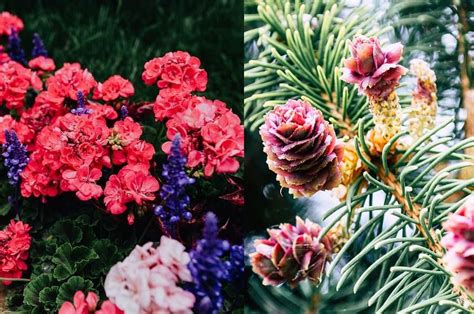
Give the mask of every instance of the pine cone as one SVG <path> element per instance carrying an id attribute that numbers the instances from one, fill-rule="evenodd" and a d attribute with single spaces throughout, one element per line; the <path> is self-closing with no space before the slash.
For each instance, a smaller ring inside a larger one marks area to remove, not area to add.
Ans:
<path id="1" fill-rule="evenodd" d="M 447 270 L 453 275 L 452 280 L 454 285 L 464 287 L 474 297 L 474 195 L 467 198 L 464 204 L 455 213 L 450 215 L 448 220 L 442 225 L 447 232 L 441 243 L 446 247 L 447 251 L 443 259 Z"/>
<path id="2" fill-rule="evenodd" d="M 284 105 L 278 106 L 265 116 L 265 122 L 260 129 L 260 133 L 264 146 L 264 151 L 267 155 L 267 163 L 270 169 L 277 174 L 277 179 L 282 187 L 286 187 L 295 197 L 310 196 L 320 190 L 329 190 L 337 186 L 341 179 L 341 170 L 344 146 L 342 142 L 337 139 L 332 125 L 325 121 L 322 113 L 314 108 L 306 102 L 299 100 L 290 100 Z"/>
<path id="3" fill-rule="evenodd" d="M 352 56 L 344 61 L 342 80 L 348 83 L 357 85 L 360 91 L 373 98 L 386 99 L 394 90 L 398 85 L 401 76 L 405 74 L 407 69 L 398 64 L 402 55 L 403 47 L 399 42 L 385 47 L 382 49 L 378 39 L 373 37 L 369 38 L 361 35 L 355 37 L 349 46 Z"/>
<path id="4" fill-rule="evenodd" d="M 321 231 L 321 227 L 307 219 L 304 222 L 300 217 L 296 217 L 296 226 L 289 224 L 281 224 L 278 229 L 267 229 L 270 239 L 258 240 L 255 241 L 256 252 L 250 255 L 251 262 L 253 271 L 264 278 L 263 285 L 271 285 L 276 286 L 288 282 L 293 289 L 300 281 L 308 278 L 311 282 L 319 283 L 327 261 L 330 260 L 330 255 L 332 251 L 332 242 L 329 236 L 325 236 L 318 242 L 317 239 Z"/>

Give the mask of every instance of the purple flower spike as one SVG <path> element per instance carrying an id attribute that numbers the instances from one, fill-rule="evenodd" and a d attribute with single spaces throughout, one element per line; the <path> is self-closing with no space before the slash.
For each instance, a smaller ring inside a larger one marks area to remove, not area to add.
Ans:
<path id="1" fill-rule="evenodd" d="M 11 33 L 8 38 L 8 44 L 7 49 L 9 57 L 13 60 L 24 65 L 26 65 L 26 60 L 25 53 L 22 47 L 21 46 L 21 41 L 16 30 L 12 29 Z"/>
<path id="2" fill-rule="evenodd" d="M 72 113 L 76 115 L 80 115 L 89 114 L 93 111 L 90 109 L 86 108 L 86 100 L 82 91 L 78 91 L 77 94 L 77 107 L 72 109 L 71 112 Z"/>
<path id="3" fill-rule="evenodd" d="M 189 178 L 185 171 L 187 160 L 182 154 L 180 146 L 180 139 L 178 134 L 173 140 L 170 154 L 168 156 L 168 162 L 164 164 L 162 174 L 164 181 L 164 183 L 160 191 L 160 195 L 162 199 L 162 204 L 155 207 L 155 213 L 160 219 L 171 236 L 175 236 L 175 226 L 181 219 L 188 221 L 192 219 L 192 215 L 187 209 L 190 203 L 190 199 L 186 192 L 186 187 L 194 183 L 195 182 L 194 178 Z"/>
<path id="4" fill-rule="evenodd" d="M 25 145 L 22 144 L 18 139 L 16 132 L 13 130 L 5 130 L 5 136 L 6 142 L 3 146 L 3 151 L 2 155 L 4 158 L 4 165 L 7 169 L 7 174 L 9 183 L 14 186 L 18 185 L 20 179 L 20 175 L 24 168 L 25 168 L 29 161 L 27 150 Z"/>
<path id="5" fill-rule="evenodd" d="M 45 47 L 43 42 L 40 37 L 39 34 L 35 33 L 33 36 L 33 41 L 32 58 L 35 58 L 40 56 L 47 57 L 48 57 L 48 53 Z"/>
<path id="6" fill-rule="evenodd" d="M 227 263 L 222 260 L 223 255 L 229 250 L 229 243 L 218 238 L 218 224 L 217 219 L 214 213 L 208 212 L 206 216 L 202 239 L 198 241 L 196 248 L 190 252 L 191 262 L 187 265 L 193 278 L 193 283 L 190 289 L 194 294 L 196 298 L 194 309 L 194 313 L 213 314 L 217 314 L 222 309 L 224 302 L 222 291 L 223 289 L 223 284 L 229 280 L 229 273 Z"/>

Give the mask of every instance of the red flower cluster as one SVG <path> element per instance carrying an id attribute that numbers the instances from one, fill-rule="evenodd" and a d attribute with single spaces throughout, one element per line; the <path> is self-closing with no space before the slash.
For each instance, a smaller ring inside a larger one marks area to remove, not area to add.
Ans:
<path id="1" fill-rule="evenodd" d="M 23 21 L 19 18 L 17 16 L 13 15 L 8 12 L 4 12 L 0 13 L 0 35 L 10 35 L 13 29 L 17 32 L 21 31 L 24 27 Z"/>
<path id="2" fill-rule="evenodd" d="M 55 64 L 54 60 L 50 58 L 42 56 L 39 56 L 30 60 L 28 64 L 30 68 L 35 70 L 39 70 L 40 75 L 42 71 L 49 72 L 54 71 L 56 67 Z"/>
<path id="3" fill-rule="evenodd" d="M 67 111 L 67 108 L 57 103 L 48 102 L 48 100 L 43 98 L 43 94 L 39 94 L 36 98 L 35 102 L 32 107 L 24 111 L 21 115 L 19 124 L 27 128 L 31 134 L 31 139 L 23 141 L 20 136 L 20 141 L 23 143 L 29 143 L 41 129 L 48 125 L 53 124 L 57 117 L 64 115 Z M 34 148 L 29 146 L 30 150 Z"/>
<path id="4" fill-rule="evenodd" d="M 199 166 L 203 166 L 205 176 L 211 176 L 215 173 L 235 173 L 239 167 L 239 163 L 236 157 L 243 157 L 244 153 L 244 131 L 239 117 L 226 107 L 225 103 L 218 100 L 209 100 L 202 97 L 196 97 L 191 106 L 184 111 L 176 114 L 173 118 L 168 120 L 166 124 L 167 128 L 167 137 L 170 141 L 163 144 L 163 151 L 169 153 L 171 145 L 171 141 L 178 133 L 180 136 L 183 150 L 188 158 L 188 166 L 193 168 Z"/>
<path id="5" fill-rule="evenodd" d="M 8 109 L 15 109 L 17 110 L 22 109 L 25 103 L 25 96 L 29 88 L 32 88 L 36 90 L 42 90 L 42 82 L 36 73 L 24 67 L 20 64 L 14 61 L 9 61 L 0 65 L 0 103 L 4 103 Z"/>
<path id="6" fill-rule="evenodd" d="M 54 123 L 56 119 L 69 111 L 65 104 L 66 99 L 76 100 L 78 90 L 87 95 L 97 84 L 91 73 L 86 70 L 82 69 L 79 63 L 65 63 L 63 67 L 55 72 L 53 76 L 49 77 L 46 81 L 46 90 L 42 91 L 36 96 L 33 106 L 22 112 L 20 118 L 20 123 L 28 127 L 32 133 L 32 139 L 36 137 L 34 136 L 45 127 Z M 36 72 L 29 70 L 33 75 L 33 77 L 41 82 L 38 77 L 40 74 L 54 70 L 55 66 L 52 59 L 40 56 L 30 61 L 28 66 L 39 70 Z M 29 146 L 29 150 L 33 150 L 35 146 Z M 26 92 L 22 96 L 23 103 Z M 20 138 L 23 143 L 29 143 L 24 141 Z"/>
<path id="7" fill-rule="evenodd" d="M 142 75 L 142 79 L 147 85 L 151 85 L 156 82 L 161 91 L 160 93 L 169 93 L 169 90 L 182 92 L 203 91 L 206 89 L 207 81 L 207 72 L 200 68 L 200 60 L 186 52 L 180 51 L 175 52 L 170 52 L 161 57 L 152 59 L 145 64 L 145 70 Z"/>
<path id="8" fill-rule="evenodd" d="M 28 143 L 34 138 L 34 134 L 27 125 L 21 122 L 17 122 L 17 121 L 13 119 L 11 115 L 0 116 L 0 130 L 2 130 L 0 133 L 0 144 L 5 144 L 5 134 L 3 130 L 9 130 L 13 129 L 16 133 L 20 142 L 24 143 Z"/>
<path id="9" fill-rule="evenodd" d="M 197 97 L 185 92 L 165 92 L 161 91 L 157 97 L 153 106 L 154 115 L 156 120 L 163 121 L 163 120 L 173 118 L 177 114 L 184 111 L 188 108 L 195 106 L 200 101 L 201 97 Z"/>
<path id="10" fill-rule="evenodd" d="M 74 295 L 73 302 L 64 302 L 59 310 L 58 314 L 88 314 L 92 313 L 99 314 L 121 314 L 125 313 L 121 310 L 109 300 L 104 301 L 101 306 L 101 310 L 97 310 L 97 306 L 99 301 L 99 298 L 96 293 L 92 292 L 88 292 L 87 296 L 81 291 L 77 291 Z"/>
<path id="11" fill-rule="evenodd" d="M 169 153 L 172 140 L 176 134 L 180 135 L 183 152 L 188 156 L 188 167 L 203 166 L 205 176 L 210 176 L 216 173 L 235 173 L 239 167 L 239 163 L 236 157 L 243 157 L 244 133 L 240 118 L 224 105 L 226 104 L 218 100 L 209 100 L 203 97 L 192 95 L 193 91 L 205 91 L 207 83 L 207 73 L 199 67 L 201 62 L 196 57 L 192 57 L 187 53 L 178 51 L 173 53 L 168 53 L 163 57 L 154 59 L 146 63 L 142 77 L 146 84 L 153 84 L 158 80 L 157 86 L 161 89 L 153 106 L 155 118 L 160 121 L 167 120 L 166 125 L 168 129 L 167 137 L 170 141 L 163 144 L 163 151 Z"/>
<path id="12" fill-rule="evenodd" d="M 65 63 L 62 68 L 56 71 L 53 76 L 49 77 L 46 82 L 47 90 L 39 94 L 40 101 L 54 104 L 63 105 L 66 98 L 74 100 L 77 100 L 77 92 L 80 91 L 86 96 L 97 84 L 97 83 L 91 73 L 86 69 L 82 69 L 80 63 Z"/>
<path id="13" fill-rule="evenodd" d="M 158 181 L 149 174 L 150 162 L 154 153 L 154 149 L 152 145 L 139 139 L 142 132 L 141 126 L 128 117 L 122 121 L 116 121 L 112 128 L 108 128 L 107 120 L 117 119 L 117 114 L 111 107 L 104 105 L 91 104 L 86 107 L 93 113 L 85 115 L 76 115 L 69 113 L 56 119 L 52 125 L 44 127 L 37 136 L 35 149 L 31 155 L 29 164 L 22 173 L 21 193 L 25 197 L 33 196 L 38 197 L 55 196 L 62 192 L 75 192 L 78 198 L 84 201 L 101 197 L 104 193 L 103 187 L 97 183 L 101 179 L 103 168 L 111 168 L 112 164 L 117 165 L 127 164 L 115 175 L 111 175 L 105 187 L 105 202 L 108 211 L 114 214 L 120 214 L 126 211 L 125 204 L 133 201 L 139 205 L 146 201 L 155 199 L 154 193 L 159 189 Z"/>
<path id="14" fill-rule="evenodd" d="M 24 222 L 11 220 L 10 224 L 5 229 L 0 231 L 0 277 L 5 278 L 21 278 L 23 271 L 26 271 L 28 267 L 25 262 L 29 256 L 29 251 L 31 243 L 31 237 L 29 234 L 31 227 L 27 224 L 22 223 Z M 8 285 L 12 282 L 10 281 L 3 281 L 3 284 Z"/>
<path id="15" fill-rule="evenodd" d="M 31 155 L 30 162 L 22 174 L 23 179 L 21 187 L 22 196 L 28 197 L 32 195 L 36 197 L 43 196 L 56 196 L 61 191 L 75 191 L 80 200 L 88 200 L 92 198 L 98 198 L 102 193 L 102 189 L 95 183 L 102 175 L 101 170 L 104 166 L 110 168 L 111 164 L 109 155 L 106 146 L 109 133 L 105 118 L 93 114 L 80 116 L 69 113 L 59 118 L 50 126 L 44 127 L 39 133 L 36 140 L 36 149 Z"/>
<path id="16" fill-rule="evenodd" d="M 118 75 L 112 76 L 102 83 L 99 83 L 94 91 L 94 99 L 101 99 L 105 101 L 113 101 L 119 98 L 119 97 L 126 98 L 133 96 L 134 92 L 134 88 L 130 81 L 127 80 Z"/>
<path id="17" fill-rule="evenodd" d="M 109 143 L 112 147 L 112 160 L 113 164 L 118 165 L 127 164 L 117 174 L 110 177 L 105 187 L 104 194 L 105 196 L 104 201 L 107 207 L 107 210 L 113 214 L 120 214 L 126 211 L 126 204 L 132 202 L 142 206 L 143 201 L 150 201 L 156 199 L 154 194 L 159 188 L 159 183 L 149 172 L 150 162 L 155 152 L 153 145 L 139 139 L 142 133 L 141 126 L 128 117 L 121 121 L 117 121 L 113 127 L 111 136 L 109 138 Z"/>

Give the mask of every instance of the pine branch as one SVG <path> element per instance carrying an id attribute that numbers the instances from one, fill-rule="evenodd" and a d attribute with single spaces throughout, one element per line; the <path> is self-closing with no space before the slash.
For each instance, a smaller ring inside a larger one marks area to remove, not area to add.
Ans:
<path id="1" fill-rule="evenodd" d="M 377 19 L 368 15 L 363 9 L 349 9 L 343 5 L 336 6 L 330 1 L 305 1 L 306 5 L 292 5 L 286 1 L 259 1 L 258 15 L 248 16 L 247 44 L 255 43 L 259 48 L 245 67 L 246 89 L 245 112 L 250 130 L 255 130 L 263 122 L 263 116 L 275 106 L 291 99 L 303 99 L 322 112 L 327 120 L 333 124 L 339 136 L 354 140 L 356 154 L 364 169 L 352 181 L 342 202 L 325 213 L 323 218 L 327 223 L 319 235 L 320 240 L 342 222 L 346 222 L 344 238 L 328 269 L 328 275 L 335 283 L 336 292 L 348 288 L 358 294 L 369 294 L 367 306 L 379 313 L 396 310 L 407 313 L 418 310 L 436 311 L 455 311 L 469 306 L 469 299 L 464 292 L 453 287 L 441 259 L 445 250 L 440 243 L 442 222 L 462 204 L 459 200 L 452 201 L 451 196 L 457 193 L 466 194 L 474 185 L 474 179 L 466 180 L 455 179 L 452 174 L 472 164 L 462 151 L 474 147 L 474 138 L 455 142 L 453 133 L 446 137 L 444 129 L 455 120 L 449 118 L 405 148 L 396 144 L 408 133 L 400 132 L 388 142 L 378 156 L 373 154 L 366 135 L 374 128 L 367 98 L 358 95 L 357 89 L 340 82 L 340 68 L 344 57 L 348 55 L 347 40 L 356 34 L 380 35 L 388 30 L 377 28 Z M 302 23 L 304 13 L 317 18 L 318 28 L 310 29 L 310 23 Z M 442 27 L 438 21 L 422 17 L 423 21 Z M 374 277 L 378 280 L 375 286 L 365 289 L 369 281 Z M 404 2 L 405 9 L 410 9 L 409 3 Z M 407 97 L 401 99 L 408 104 Z"/>

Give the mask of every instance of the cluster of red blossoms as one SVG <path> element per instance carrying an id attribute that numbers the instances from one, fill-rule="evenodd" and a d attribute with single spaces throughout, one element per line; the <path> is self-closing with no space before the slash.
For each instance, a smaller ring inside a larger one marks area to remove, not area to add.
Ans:
<path id="1" fill-rule="evenodd" d="M 0 117 L 0 130 L 14 130 L 22 143 L 27 145 L 30 161 L 21 174 L 21 193 L 23 197 L 39 197 L 44 201 L 65 192 L 73 192 L 82 201 L 103 199 L 107 211 L 115 215 L 126 213 L 129 205 L 134 204 L 141 206 L 155 198 L 160 186 L 158 180 L 150 174 L 151 162 L 155 153 L 153 145 L 141 140 L 142 127 L 130 117 L 119 117 L 116 109 L 129 102 L 128 98 L 134 95 L 134 88 L 131 82 L 115 74 L 100 84 L 87 69 L 83 69 L 79 63 L 66 63 L 57 70 L 53 59 L 44 54 L 34 57 L 26 67 L 6 56 L 0 60 L 0 103 L 6 114 Z M 162 57 L 153 59 L 146 63 L 142 77 L 146 84 L 156 84 L 160 90 L 153 107 L 157 120 L 166 120 L 167 136 L 170 141 L 179 133 L 183 152 L 188 158 L 188 167 L 202 167 L 205 176 L 224 173 L 235 173 L 239 167 L 238 157 L 243 157 L 243 127 L 239 118 L 222 101 L 213 101 L 191 93 L 205 91 L 208 79 L 206 71 L 200 67 L 200 60 L 185 52 L 169 52 Z M 14 17 L 6 13 L 0 16 L 0 25 L 19 31 L 23 28 Z M 162 149 L 169 154 L 171 142 L 165 142 Z M 36 95 L 31 103 L 26 101 L 28 93 Z M 0 132 L 0 145 L 5 142 L 4 132 Z M 9 34 L 8 29 L 0 29 L 0 34 Z M 133 223 L 133 213 L 128 213 L 129 222 Z M 70 110 L 81 103 L 82 108 Z M 89 95 L 93 100 L 86 100 Z"/>
<path id="2" fill-rule="evenodd" d="M 207 81 L 207 72 L 200 68 L 200 60 L 186 52 L 180 51 L 175 52 L 170 52 L 161 57 L 152 59 L 145 64 L 145 70 L 142 75 L 143 81 L 148 85 L 156 84 L 161 89 L 160 93 L 171 94 L 178 92 L 183 92 L 188 93 L 194 91 L 203 91 L 206 89 Z"/>
<path id="3" fill-rule="evenodd" d="M 10 223 L 4 230 L 0 230 L 0 278 L 9 278 L 14 279 L 22 277 L 22 273 L 27 270 L 28 266 L 25 262 L 29 256 L 29 250 L 31 243 L 31 237 L 29 234 L 31 227 L 28 225 L 20 221 L 16 222 L 12 219 Z M 2 284 L 9 285 L 12 281 L 5 280 Z"/>
<path id="4" fill-rule="evenodd" d="M 30 88 L 37 90 L 42 90 L 42 82 L 36 73 L 14 61 L 9 61 L 0 65 L 0 102 L 5 104 L 8 109 L 12 109 L 21 110 L 25 103 L 25 95 Z"/>
<path id="5" fill-rule="evenodd" d="M 78 198 L 84 201 L 94 199 L 98 199 L 104 194 L 107 211 L 113 214 L 120 214 L 126 212 L 126 203 L 133 202 L 139 205 L 155 198 L 154 194 L 159 188 L 159 183 L 149 172 L 151 160 L 155 152 L 152 145 L 141 140 L 142 129 L 140 125 L 127 116 L 124 120 L 117 120 L 117 113 L 111 106 L 89 103 L 86 107 L 91 113 L 79 115 L 69 113 L 59 117 L 49 126 L 44 127 L 39 133 L 36 139 L 35 148 L 30 157 L 30 161 L 22 174 L 21 192 L 24 197 L 53 197 L 62 192 L 75 192 Z M 123 166 L 117 174 L 113 174 L 109 177 L 104 189 L 98 182 L 102 177 L 104 169 L 111 169 L 112 165 L 117 166 Z M 111 128 L 107 127 L 107 122 L 116 120 Z"/>
<path id="6" fill-rule="evenodd" d="M 142 77 L 146 84 L 153 84 L 157 81 L 157 86 L 161 89 L 155 101 L 153 108 L 156 119 L 161 121 L 166 120 L 168 142 L 164 143 L 162 148 L 165 153 L 169 153 L 172 139 L 179 133 L 183 152 L 188 157 L 188 166 L 192 168 L 202 166 L 205 176 L 211 176 L 215 173 L 235 173 L 239 167 L 238 157 L 243 157 L 244 151 L 244 133 L 240 118 L 229 109 L 226 104 L 218 100 L 209 100 L 204 97 L 193 95 L 192 92 L 205 90 L 207 83 L 207 74 L 204 70 L 199 68 L 200 60 L 184 52 L 167 53 L 163 58 L 156 58 L 146 63 Z"/>
<path id="7" fill-rule="evenodd" d="M 10 12 L 3 12 L 1 13 L 0 14 L 0 36 L 3 35 L 10 35 L 12 31 L 13 30 L 17 32 L 18 32 L 24 28 L 24 24 L 22 20 L 18 17 L 9 13 Z"/>

